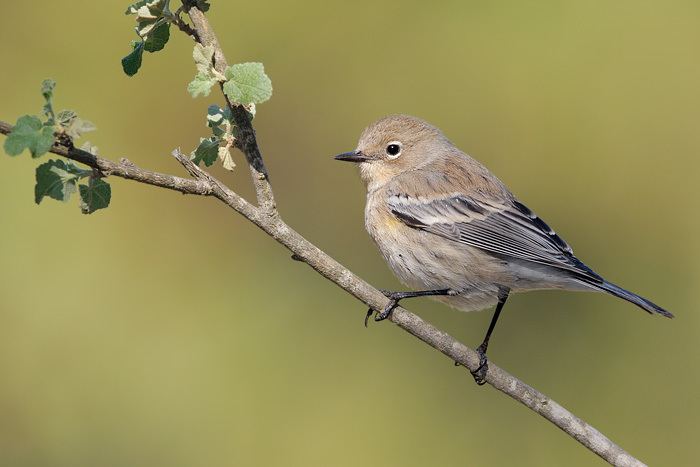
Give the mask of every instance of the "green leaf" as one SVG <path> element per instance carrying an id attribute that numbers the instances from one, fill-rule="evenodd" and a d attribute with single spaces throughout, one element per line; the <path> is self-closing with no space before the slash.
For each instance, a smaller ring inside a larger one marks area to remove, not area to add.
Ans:
<path id="1" fill-rule="evenodd" d="M 212 87 L 220 80 L 224 82 L 225 78 L 212 67 L 212 63 L 214 52 L 213 46 L 209 46 L 205 47 L 198 43 L 194 46 L 192 55 L 198 71 L 194 79 L 188 85 L 188 92 L 194 97 L 201 95 L 208 96 Z"/>
<path id="2" fill-rule="evenodd" d="M 137 25 L 136 30 L 138 35 L 144 40 L 156 27 L 161 25 L 167 18 L 171 18 L 172 14 L 169 10 L 169 0 L 152 0 L 144 2 L 138 2 L 132 5 L 127 9 L 126 14 L 135 14 Z"/>
<path id="3" fill-rule="evenodd" d="M 70 161 L 64 161 L 58 160 L 58 162 L 63 162 L 63 167 L 59 166 L 54 166 L 52 169 L 53 172 L 57 174 L 66 181 L 82 178 L 88 176 L 92 174 L 92 169 L 83 169 L 75 165 Z"/>
<path id="4" fill-rule="evenodd" d="M 133 51 L 122 59 L 121 63 L 122 63 L 123 70 L 128 76 L 132 76 L 136 74 L 141 66 L 144 47 L 144 42 L 133 42 Z"/>
<path id="5" fill-rule="evenodd" d="M 201 138 L 199 146 L 196 149 L 193 154 L 192 159 L 195 164 L 199 164 L 200 160 L 204 162 L 206 166 L 210 166 L 217 160 L 218 154 L 218 150 L 220 141 L 218 137 L 213 136 L 209 138 Z"/>
<path id="6" fill-rule="evenodd" d="M 224 93 L 234 102 L 240 104 L 246 104 L 261 103 L 266 101 L 272 96 L 272 86 L 269 77 L 265 74 L 263 64 L 259 63 L 244 63 L 230 66 L 226 69 L 224 74 L 227 80 L 223 86 Z"/>
<path id="7" fill-rule="evenodd" d="M 168 8 L 169 0 L 141 0 L 131 4 L 126 10 L 124 14 L 129 15 L 133 14 L 137 16 L 137 20 L 141 19 L 156 18 L 162 16 L 164 12 L 169 12 Z"/>
<path id="8" fill-rule="evenodd" d="M 71 110 L 61 110 L 56 116 L 56 121 L 62 128 L 65 134 L 74 139 L 81 137 L 83 133 L 85 133 L 96 130 L 95 126 L 92 122 L 82 119 L 76 115 L 78 114 Z"/>
<path id="9" fill-rule="evenodd" d="M 68 125 L 73 119 L 77 117 L 77 112 L 70 110 L 61 110 L 56 116 L 57 123 L 62 126 Z"/>
<path id="10" fill-rule="evenodd" d="M 233 123 L 233 119 L 231 110 L 227 107 L 223 108 L 215 104 L 213 104 L 208 107 L 207 112 L 207 126 L 212 127 L 217 126 L 221 124 L 226 120 Z"/>
<path id="11" fill-rule="evenodd" d="M 164 48 L 170 37 L 170 23 L 167 22 L 163 22 L 149 32 L 145 41 L 145 50 L 149 52 L 156 52 L 161 50 Z"/>
<path id="12" fill-rule="evenodd" d="M 223 123 L 225 116 L 225 111 L 219 105 L 213 104 L 208 107 L 207 112 L 207 125 L 210 127 L 216 127 Z"/>
<path id="13" fill-rule="evenodd" d="M 90 214 L 100 209 L 108 208 L 111 198 L 111 186 L 106 182 L 99 178 L 93 177 L 91 176 L 87 185 L 82 184 L 79 186 L 81 201 L 81 211 L 85 214 Z"/>
<path id="14" fill-rule="evenodd" d="M 198 72 L 204 74 L 210 74 L 211 70 L 214 52 L 214 47 L 210 45 L 210 46 L 205 47 L 198 43 L 196 43 L 193 49 L 193 58 L 196 64 Z"/>
<path id="15" fill-rule="evenodd" d="M 146 4 L 151 0 L 141 0 L 132 4 L 126 9 L 125 14 L 128 15 L 132 14 L 136 14 L 140 7 L 147 5 Z"/>
<path id="16" fill-rule="evenodd" d="M 190 94 L 194 98 L 200 95 L 208 96 L 210 93 L 212 85 L 213 87 L 218 81 L 218 80 L 207 75 L 202 73 L 198 73 L 195 77 L 193 81 L 188 84 L 187 89 Z"/>
<path id="17" fill-rule="evenodd" d="M 195 5 L 196 3 L 197 8 L 203 12 L 207 12 L 209 10 L 210 6 L 208 2 L 208 0 L 196 0 Z"/>
<path id="18" fill-rule="evenodd" d="M 170 22 L 174 20 L 174 15 L 170 12 L 169 7 L 170 0 L 141 0 L 130 5 L 124 13 L 128 15 L 135 14 L 137 23 L 136 32 L 141 40 L 140 45 L 134 46 L 134 50 L 122 60 L 122 67 L 127 75 L 132 76 L 137 73 L 142 63 L 143 50 L 151 53 L 159 51 L 163 49 L 169 40 L 170 36 Z"/>
<path id="19" fill-rule="evenodd" d="M 51 148 L 54 142 L 54 131 L 52 126 L 44 126 L 39 118 L 35 116 L 25 115 L 17 120 L 16 124 L 11 133 L 7 137 L 4 143 L 4 149 L 7 154 L 11 156 L 15 156 L 21 154 L 25 149 L 29 149 L 32 157 L 36 158 L 48 152 Z"/>
<path id="20" fill-rule="evenodd" d="M 61 160 L 50 160 L 36 168 L 35 201 L 38 205 L 45 196 L 47 196 L 62 201 L 66 202 L 77 189 L 77 179 L 91 172 L 80 169 L 69 162 L 67 163 Z"/>

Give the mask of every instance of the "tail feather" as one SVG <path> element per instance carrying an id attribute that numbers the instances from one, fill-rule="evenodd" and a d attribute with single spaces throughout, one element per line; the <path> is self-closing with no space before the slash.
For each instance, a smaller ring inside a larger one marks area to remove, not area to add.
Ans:
<path id="1" fill-rule="evenodd" d="M 658 314 L 672 319 L 674 315 L 661 307 L 642 297 L 607 281 L 603 281 L 602 283 L 590 283 L 588 284 L 634 304 L 651 314 Z"/>

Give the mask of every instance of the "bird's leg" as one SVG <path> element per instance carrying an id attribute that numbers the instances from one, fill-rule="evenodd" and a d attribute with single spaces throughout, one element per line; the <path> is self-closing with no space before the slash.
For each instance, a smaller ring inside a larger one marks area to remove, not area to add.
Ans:
<path id="1" fill-rule="evenodd" d="M 433 290 L 398 292 L 393 292 L 381 290 L 386 297 L 390 299 L 384 309 L 375 316 L 375 321 L 381 321 L 389 317 L 394 308 L 396 308 L 402 299 L 427 296 L 447 296 L 456 295 L 458 292 L 452 289 L 435 289 Z M 369 318 L 374 311 L 371 307 L 367 313 L 365 320 L 365 325 L 366 327 Z"/>
<path id="2" fill-rule="evenodd" d="M 506 288 L 501 288 L 499 291 L 498 303 L 491 321 L 485 336 L 481 344 L 477 348 L 476 350 L 480 357 L 480 363 L 478 368 L 474 371 L 470 371 L 475 381 L 479 385 L 484 385 L 486 374 L 488 370 L 488 360 L 486 354 L 490 337 L 493 331 L 503 308 L 509 295 L 510 290 Z"/>

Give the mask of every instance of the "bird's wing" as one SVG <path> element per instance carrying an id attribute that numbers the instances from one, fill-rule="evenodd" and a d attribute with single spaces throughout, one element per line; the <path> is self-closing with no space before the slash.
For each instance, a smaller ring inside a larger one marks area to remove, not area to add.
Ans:
<path id="1" fill-rule="evenodd" d="M 428 200 L 409 196 L 404 194 L 393 194 L 388 197 L 388 205 L 394 215 L 408 226 L 429 232 L 451 240 L 475 247 L 495 254 L 550 266 L 572 272 L 581 277 L 596 282 L 601 282 L 602 278 L 581 262 L 574 256 L 571 247 L 543 221 L 524 205 L 515 200 L 488 201 L 484 199 L 458 194 Z"/>

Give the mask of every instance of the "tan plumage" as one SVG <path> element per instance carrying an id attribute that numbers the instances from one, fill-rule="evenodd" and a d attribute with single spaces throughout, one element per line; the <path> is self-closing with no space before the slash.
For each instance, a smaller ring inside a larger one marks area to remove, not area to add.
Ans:
<path id="1" fill-rule="evenodd" d="M 556 289 L 604 291 L 634 303 L 649 312 L 671 317 L 669 313 L 651 302 L 606 281 L 576 258 L 571 248 L 539 218 L 515 198 L 502 182 L 478 162 L 458 149 L 435 127 L 415 117 L 397 115 L 384 118 L 367 127 L 362 134 L 355 152 L 342 155 L 337 158 L 359 162 L 361 177 L 367 187 L 366 228 L 392 270 L 403 283 L 414 289 L 451 289 L 456 295 L 435 297 L 463 311 L 482 309 L 497 303 L 503 291 L 520 292 L 541 289 Z M 398 146 L 398 153 L 390 155 Z"/>

